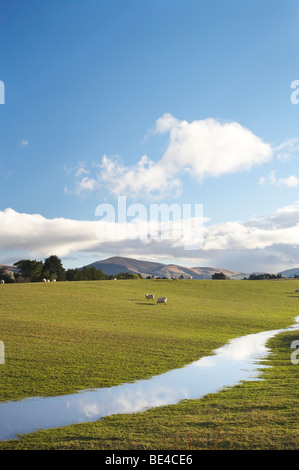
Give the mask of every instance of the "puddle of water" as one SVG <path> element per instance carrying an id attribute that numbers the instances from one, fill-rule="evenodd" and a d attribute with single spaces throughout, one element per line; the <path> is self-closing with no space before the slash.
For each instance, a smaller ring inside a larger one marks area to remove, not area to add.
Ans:
<path id="1" fill-rule="evenodd" d="M 26 434 L 38 430 L 54 428 L 72 424 L 94 421 L 106 416 L 143 411 L 147 409 L 164 405 L 175 404 L 182 400 L 202 398 L 206 394 L 218 392 L 225 387 L 230 387 L 247 380 L 257 380 L 261 367 L 260 360 L 266 357 L 269 351 L 265 345 L 268 339 L 282 332 L 294 329 L 299 329 L 299 323 L 286 329 L 267 331 L 234 339 L 224 346 L 214 351 L 214 355 L 202 358 L 182 368 L 173 370 L 152 378 L 103 389 L 88 390 L 64 396 L 45 398 L 40 397 L 30 398 L 15 402 L 7 402 L 0 404 L 0 440 L 16 439 L 18 434 Z M 295 321 L 299 322 L 298 316 Z"/>

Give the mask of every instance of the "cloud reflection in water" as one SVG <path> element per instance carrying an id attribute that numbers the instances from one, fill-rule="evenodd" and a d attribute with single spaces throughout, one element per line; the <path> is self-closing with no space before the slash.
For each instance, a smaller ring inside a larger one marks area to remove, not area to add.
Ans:
<path id="1" fill-rule="evenodd" d="M 46 398 L 37 397 L 14 402 L 8 402 L 0 404 L 0 440 L 16 438 L 18 434 L 30 433 L 36 430 L 53 428 L 78 423 L 92 421 L 115 414 L 139 412 L 150 408 L 177 403 L 182 400 L 189 399 L 198 399 L 209 393 L 217 392 L 225 387 L 232 386 L 246 380 L 256 380 L 262 365 L 258 361 L 267 356 L 268 350 L 265 345 L 268 339 L 279 333 L 293 329 L 299 329 L 299 323 L 286 329 L 268 331 L 249 335 L 231 340 L 228 344 L 214 351 L 214 355 L 202 358 L 182 368 L 173 370 L 149 379 L 107 388 L 83 391 L 70 395 Z M 298 316 L 295 321 L 299 322 Z"/>

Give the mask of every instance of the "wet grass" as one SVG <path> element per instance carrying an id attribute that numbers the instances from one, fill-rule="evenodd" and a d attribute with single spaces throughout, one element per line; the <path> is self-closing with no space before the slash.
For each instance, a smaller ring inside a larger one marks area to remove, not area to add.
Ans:
<path id="1" fill-rule="evenodd" d="M 294 292 L 297 287 L 297 281 L 196 281 L 136 280 L 130 281 L 103 281 L 70 283 L 11 285 L 0 286 L 0 338 L 5 344 L 5 364 L 0 366 L 1 401 L 18 399 L 28 396 L 54 396 L 94 387 L 105 387 L 148 377 L 184 365 L 209 354 L 232 338 L 250 333 L 287 327 L 292 324 L 297 312 L 299 298 Z M 264 381 L 249 382 L 199 400 L 193 400 L 136 414 L 108 417 L 96 422 L 34 433 L 18 440 L 0 444 L 0 448 L 55 449 L 203 449 L 294 448 L 299 445 L 297 418 L 299 406 L 296 390 L 298 386 L 298 368 L 290 362 L 292 334 L 295 340 L 298 332 L 282 334 L 270 341 L 273 353 L 270 359 L 273 368 L 263 370 Z M 168 296 L 168 304 L 164 306 L 145 300 L 145 291 Z"/>

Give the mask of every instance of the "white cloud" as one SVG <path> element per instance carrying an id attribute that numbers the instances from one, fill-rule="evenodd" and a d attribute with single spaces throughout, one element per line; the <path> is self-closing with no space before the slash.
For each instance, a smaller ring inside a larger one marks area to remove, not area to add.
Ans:
<path id="1" fill-rule="evenodd" d="M 270 172 L 270 174 L 266 177 L 262 177 L 259 179 L 259 183 L 263 185 L 266 184 L 281 186 L 286 186 L 291 188 L 293 187 L 297 187 L 299 183 L 298 177 L 294 175 L 291 175 L 287 177 L 283 178 L 277 178 L 276 175 L 276 171 L 274 170 Z"/>
<path id="2" fill-rule="evenodd" d="M 185 168 L 189 169 L 191 174 L 201 180 L 208 177 L 217 177 L 225 174 L 248 170 L 255 165 L 267 162 L 272 159 L 273 153 L 271 146 L 263 142 L 259 137 L 255 136 L 252 132 L 235 122 L 220 122 L 212 118 L 194 121 L 190 123 L 186 121 L 178 121 L 168 114 L 166 114 L 157 121 L 155 132 L 170 132 L 170 139 L 168 147 L 160 162 L 167 168 L 175 168 L 178 170 Z"/>
<path id="3" fill-rule="evenodd" d="M 165 113 L 164 115 L 157 119 L 154 129 L 153 128 L 152 133 L 164 133 L 170 131 L 174 128 L 178 127 L 180 125 L 180 121 L 172 116 L 170 113 Z"/>
<path id="4" fill-rule="evenodd" d="M 48 219 L 38 214 L 19 213 L 11 209 L 0 211 L 0 220 L 1 230 L 0 234 L 1 258 L 13 257 L 12 262 L 25 257 L 41 258 L 53 254 L 63 257 L 80 253 L 87 253 L 97 261 L 99 253 L 107 253 L 144 259 L 174 259 L 177 264 L 180 260 L 185 264 L 195 266 L 210 266 L 227 268 L 247 272 L 254 270 L 273 272 L 299 265 L 299 202 L 280 208 L 274 214 L 245 221 L 231 221 L 204 227 L 203 246 L 198 250 L 185 250 L 187 240 L 186 235 L 184 239 L 163 238 L 159 237 L 148 238 L 144 236 L 148 227 L 148 220 L 138 220 L 127 222 L 127 225 L 118 225 L 114 220 L 90 221 L 73 220 L 62 218 Z"/>
<path id="5" fill-rule="evenodd" d="M 295 156 L 299 156 L 299 140 L 296 138 L 291 138 L 284 141 L 278 146 L 273 148 L 274 152 L 276 152 L 277 159 L 282 161 L 286 161 L 291 159 L 294 155 L 295 153 Z"/>
<path id="6" fill-rule="evenodd" d="M 208 228 L 205 232 L 203 250 L 237 250 L 244 249 L 248 250 L 257 249 L 265 249 L 265 248 L 280 244 L 289 245 L 299 245 L 299 222 L 289 227 L 281 227 L 273 225 L 269 227 L 259 227 L 257 220 L 257 225 L 243 223 L 241 222 L 229 222 L 211 227 Z"/>
<path id="7" fill-rule="evenodd" d="M 104 185 L 108 191 L 114 195 L 125 195 L 129 197 L 152 197 L 159 198 L 170 196 L 175 197 L 179 195 L 182 187 L 181 176 L 188 173 L 191 178 L 201 181 L 207 178 L 213 178 L 232 173 L 249 170 L 252 166 L 262 164 L 270 161 L 273 155 L 273 151 L 270 145 L 264 142 L 250 131 L 236 122 L 221 122 L 211 118 L 202 120 L 195 120 L 190 123 L 179 120 L 167 113 L 157 120 L 150 135 L 169 133 L 169 141 L 165 153 L 156 162 L 144 154 L 136 164 L 129 166 L 124 165 L 118 158 L 104 155 L 100 164 L 96 165 L 97 175 L 90 179 L 84 178 L 77 186 L 76 192 L 87 191 L 92 191 Z"/>
<path id="8" fill-rule="evenodd" d="M 22 251 L 31 256 L 46 256 L 52 254 L 56 254 L 61 256 L 84 249 L 90 248 L 96 245 L 97 241 L 94 228 L 95 222 L 71 220 L 62 218 L 48 219 L 39 214 L 35 214 L 19 213 L 9 208 L 0 212 L 0 226 L 1 226 L 0 239 L 1 251 L 18 252 Z"/>
<path id="9" fill-rule="evenodd" d="M 94 178 L 90 178 L 86 176 L 84 177 L 78 181 L 76 181 L 76 186 L 75 190 L 76 194 L 80 194 L 83 192 L 88 192 L 92 191 L 98 186 L 98 182 Z"/>
<path id="10" fill-rule="evenodd" d="M 64 190 L 64 194 L 70 194 L 74 193 L 77 195 L 86 194 L 90 193 L 99 188 L 99 182 L 96 178 L 87 176 L 90 174 L 90 170 L 86 168 L 85 163 L 81 162 L 74 168 L 70 168 L 64 167 L 61 168 L 67 173 L 65 174 L 70 175 L 75 179 L 74 188 L 72 189 L 65 185 Z"/>
<path id="11" fill-rule="evenodd" d="M 80 176 L 88 174 L 91 172 L 84 167 L 85 166 L 81 166 L 76 170 L 75 177 L 82 177 Z"/>
<path id="12" fill-rule="evenodd" d="M 279 183 L 285 185 L 289 187 L 297 187 L 298 185 L 298 177 L 297 177 L 293 175 L 288 176 L 290 177 L 285 178 L 281 178 L 279 179 Z"/>
<path id="13" fill-rule="evenodd" d="M 99 180 L 108 186 L 111 193 L 115 195 L 127 195 L 130 197 L 142 196 L 140 197 L 166 197 L 170 195 L 176 196 L 180 193 L 181 187 L 181 183 L 179 179 L 175 177 L 173 173 L 168 173 L 165 168 L 160 162 L 156 163 L 144 155 L 135 166 L 125 167 L 118 160 L 104 156 L 101 163 L 100 168 Z"/>

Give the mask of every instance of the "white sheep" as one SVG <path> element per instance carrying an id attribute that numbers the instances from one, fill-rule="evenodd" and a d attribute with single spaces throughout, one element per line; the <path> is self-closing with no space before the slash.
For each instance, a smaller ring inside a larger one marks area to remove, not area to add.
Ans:
<path id="1" fill-rule="evenodd" d="M 167 298 L 165 297 L 159 297 L 157 300 L 157 304 L 160 303 L 166 304 L 167 302 Z"/>
<path id="2" fill-rule="evenodd" d="M 146 292 L 145 296 L 147 300 L 154 300 L 154 295 L 152 294 L 147 294 Z"/>
<path id="3" fill-rule="evenodd" d="M 3 280 L 0 281 L 1 284 L 5 284 L 5 281 Z"/>

